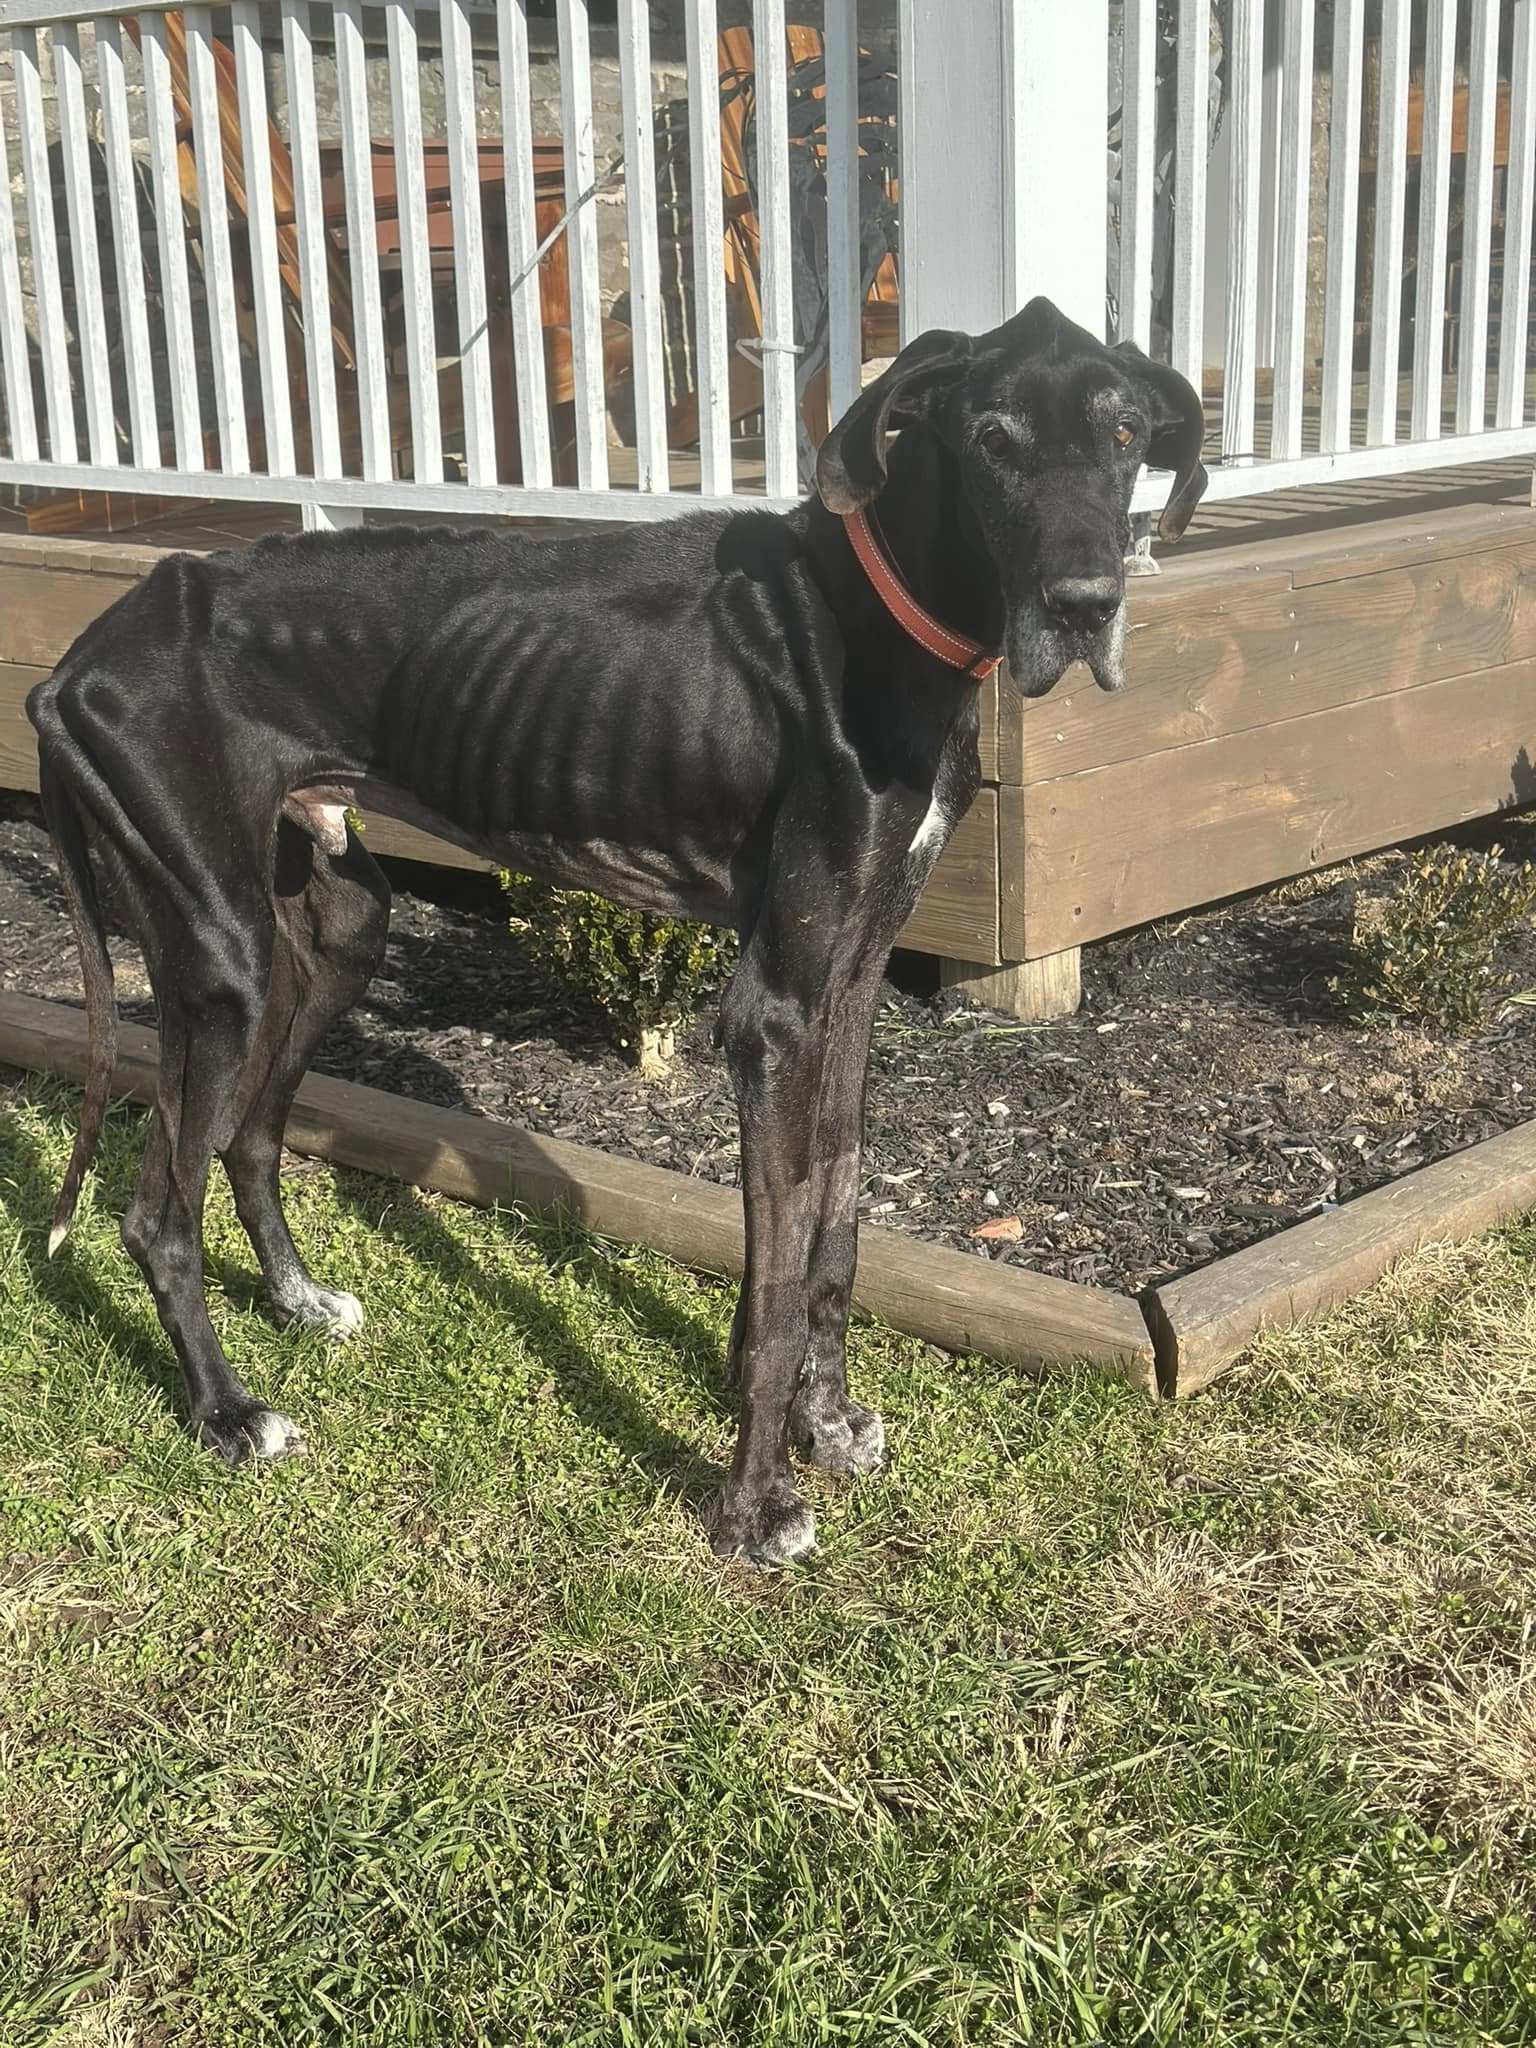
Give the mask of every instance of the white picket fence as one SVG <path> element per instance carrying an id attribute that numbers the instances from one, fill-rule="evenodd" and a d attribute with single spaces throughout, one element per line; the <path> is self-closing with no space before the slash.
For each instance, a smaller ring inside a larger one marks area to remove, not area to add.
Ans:
<path id="1" fill-rule="evenodd" d="M 1535 453 L 1529 319 L 1536 143 L 1536 0 L 1464 0 L 1426 0 L 1175 0 L 818 0 L 792 63 L 783 0 L 752 0 L 748 190 L 722 179 L 722 59 L 716 0 L 684 0 L 683 19 L 619 0 L 615 24 L 589 22 L 587 0 L 557 0 L 552 49 L 524 0 L 288 0 L 109 12 L 54 0 L 0 0 L 0 485 L 296 503 L 317 523 L 377 507 L 605 519 L 650 518 L 703 502 L 789 502 L 803 485 L 818 368 L 834 417 L 856 392 L 870 345 L 864 300 L 882 217 L 900 225 L 895 271 L 900 327 L 987 324 L 1044 288 L 1087 324 L 1159 349 L 1204 386 L 1220 431 L 1215 496 Z M 560 240 L 569 302 L 555 356 L 540 262 Z M 448 236 L 423 171 L 428 143 L 446 160 Z M 901 175 L 871 176 L 875 140 L 895 130 Z M 541 234 L 538 195 L 553 152 L 559 220 Z M 1455 374 L 1446 373 L 1446 316 L 1452 276 L 1458 286 Z M 1374 169 L 1362 169 L 1367 106 L 1378 102 Z M 391 177 L 388 232 L 380 211 L 380 158 Z M 1410 154 L 1409 105 L 1424 111 Z M 1405 327 L 1402 280 L 1417 280 Z M 620 205 L 623 233 L 599 232 Z"/>

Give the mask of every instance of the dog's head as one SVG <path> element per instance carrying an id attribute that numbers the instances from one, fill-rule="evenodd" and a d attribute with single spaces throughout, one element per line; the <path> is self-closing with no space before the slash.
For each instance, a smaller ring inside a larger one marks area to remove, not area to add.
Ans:
<path id="1" fill-rule="evenodd" d="M 1200 457 L 1204 424 L 1200 397 L 1184 378 L 1127 342 L 1110 348 L 1069 320 L 1047 299 L 1036 298 L 1011 320 L 979 337 L 935 329 L 911 342 L 833 428 L 818 454 L 816 489 L 829 510 L 844 514 L 877 498 L 886 481 L 887 436 L 898 428 L 920 427 L 936 436 L 954 460 L 965 520 L 991 559 L 1006 615 L 1003 648 L 1014 680 L 1025 697 L 1043 696 L 1074 660 L 1085 659 L 1101 689 L 1116 690 L 1123 682 L 1125 556 L 1130 542 L 1129 507 L 1133 484 L 1143 463 L 1175 474 L 1158 532 L 1166 542 L 1180 537 L 1208 482 Z"/>

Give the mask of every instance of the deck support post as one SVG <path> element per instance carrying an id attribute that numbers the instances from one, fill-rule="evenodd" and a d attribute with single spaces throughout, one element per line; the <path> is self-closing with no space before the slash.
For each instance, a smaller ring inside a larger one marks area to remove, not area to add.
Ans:
<path id="1" fill-rule="evenodd" d="M 1075 1014 L 1081 1002 L 1080 949 L 1074 948 L 1033 960 L 988 967 L 968 962 L 940 959 L 940 986 L 959 989 L 970 1001 L 1024 1021 L 1051 1021 Z"/>

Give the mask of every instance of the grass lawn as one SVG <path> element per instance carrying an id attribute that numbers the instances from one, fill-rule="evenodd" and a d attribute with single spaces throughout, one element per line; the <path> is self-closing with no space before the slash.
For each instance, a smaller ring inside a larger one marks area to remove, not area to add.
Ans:
<path id="1" fill-rule="evenodd" d="M 775 1576 L 714 1562 L 695 1524 L 732 1434 L 720 1373 L 731 1295 L 653 1258 L 324 1169 L 295 1171 L 290 1212 L 320 1276 L 361 1294 L 372 1322 L 350 1348 L 272 1330 L 222 1180 L 210 1210 L 215 1319 L 251 1384 L 304 1424 L 312 1455 L 253 1477 L 232 1475 L 190 1446 L 167 1412 L 168 1352 L 116 1234 L 142 1124 L 117 1111 L 72 1246 L 50 1268 L 40 1256 L 75 1093 L 32 1081 L 0 1095 L 0 2043 L 117 2048 L 223 2043 L 786 2044 L 1493 2043 L 1536 2041 L 1536 1223 L 1414 1264 L 1324 1329 L 1267 1344 L 1250 1367 L 1198 1402 L 1158 1411 L 1113 1382 L 1062 1374 L 1039 1382 L 867 1328 L 855 1339 L 856 1386 L 885 1410 L 895 1461 L 856 1489 L 808 1477 L 824 1547 L 809 1565 Z"/>

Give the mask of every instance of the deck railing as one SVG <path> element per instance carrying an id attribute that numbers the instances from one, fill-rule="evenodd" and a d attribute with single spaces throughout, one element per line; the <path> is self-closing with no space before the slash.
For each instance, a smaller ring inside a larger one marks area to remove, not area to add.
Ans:
<path id="1" fill-rule="evenodd" d="M 817 433 L 856 393 L 864 363 L 927 324 L 986 325 L 1043 288 L 1098 331 L 1133 338 L 1202 381 L 1213 414 L 1216 496 L 1536 452 L 1530 395 L 1536 0 L 1064 0 L 811 0 L 753 0 L 750 29 L 720 30 L 714 0 L 664 10 L 625 0 L 598 26 L 583 0 L 556 0 L 552 38 L 524 0 L 283 0 L 114 12 L 52 0 L 0 1 L 0 486 L 91 494 L 267 499 L 334 522 L 377 507 L 624 520 L 745 497 L 781 504 L 802 488 Z"/>

